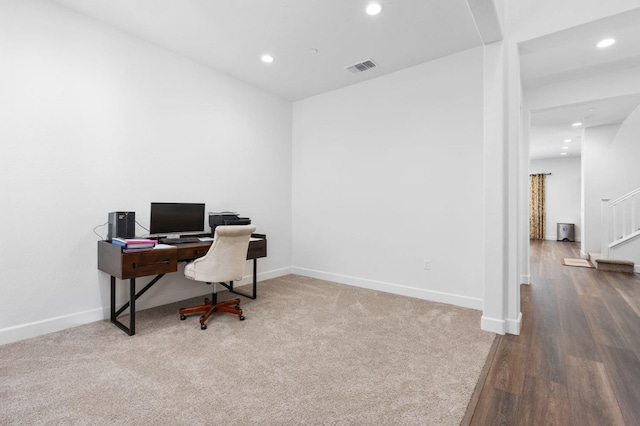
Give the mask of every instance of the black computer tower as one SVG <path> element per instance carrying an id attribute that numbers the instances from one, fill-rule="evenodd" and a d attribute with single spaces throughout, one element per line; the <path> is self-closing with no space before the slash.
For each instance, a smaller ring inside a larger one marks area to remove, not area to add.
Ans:
<path id="1" fill-rule="evenodd" d="M 126 238 L 135 238 L 135 212 L 110 212 L 108 216 L 108 225 L 107 240 L 110 240 L 115 237 Z"/>

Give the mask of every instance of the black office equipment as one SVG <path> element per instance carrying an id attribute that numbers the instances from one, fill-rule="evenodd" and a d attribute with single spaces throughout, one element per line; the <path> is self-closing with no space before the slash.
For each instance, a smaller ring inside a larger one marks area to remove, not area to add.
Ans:
<path id="1" fill-rule="evenodd" d="M 211 236 L 214 237 L 216 227 L 220 225 L 251 225 L 251 218 L 241 217 L 235 212 L 209 212 L 209 224 L 211 228 Z"/>
<path id="2" fill-rule="evenodd" d="M 197 237 L 182 237 L 178 238 L 160 238 L 158 242 L 164 244 L 176 244 L 189 243 L 193 243 L 200 242 L 200 239 Z"/>
<path id="3" fill-rule="evenodd" d="M 135 238 L 135 212 L 110 212 L 108 215 L 108 221 L 107 240 L 110 241 L 113 237 L 126 238 Z"/>
<path id="4" fill-rule="evenodd" d="M 205 203 L 162 203 L 152 202 L 150 210 L 150 228 L 149 232 L 152 234 L 177 234 L 185 232 L 204 232 L 204 227 Z"/>

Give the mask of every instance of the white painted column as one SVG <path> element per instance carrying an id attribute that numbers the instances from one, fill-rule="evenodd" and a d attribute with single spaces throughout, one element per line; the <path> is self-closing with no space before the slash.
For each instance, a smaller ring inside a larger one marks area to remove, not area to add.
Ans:
<path id="1" fill-rule="evenodd" d="M 485 266 L 483 298 L 484 302 L 481 329 L 501 334 L 506 332 L 506 315 L 507 247 L 508 243 L 507 238 L 507 172 L 505 106 L 506 95 L 504 53 L 504 42 L 496 42 L 484 46 L 484 160 L 485 240 Z"/>
<path id="2" fill-rule="evenodd" d="M 529 233 L 528 226 L 524 235 L 521 231 L 522 209 L 521 202 L 527 203 L 525 210 L 528 212 L 528 163 L 529 151 L 521 152 L 522 95 L 520 79 L 519 54 L 517 45 L 507 39 L 505 43 L 506 49 L 505 57 L 507 93 L 506 113 L 504 118 L 506 126 L 507 168 L 507 199 L 506 203 L 508 223 L 508 243 L 507 252 L 508 272 L 506 284 L 506 332 L 512 334 L 520 334 L 521 321 L 520 298 L 520 265 L 522 261 L 522 256 L 526 256 L 526 263 L 528 268 L 529 254 Z M 523 154 L 526 158 L 527 162 L 523 170 L 521 163 Z M 521 246 L 523 239 L 526 244 Z M 528 217 L 524 220 L 528 224 Z"/>
<path id="3" fill-rule="evenodd" d="M 528 275 L 528 226 L 525 230 L 522 221 L 529 222 L 523 218 L 528 212 L 528 168 L 528 150 L 524 160 L 520 145 L 521 99 L 517 47 L 502 41 L 485 45 L 484 82 L 484 178 L 485 210 L 485 263 L 484 306 L 482 320 L 482 329 L 502 334 L 519 334 L 521 322 L 520 301 L 521 265 L 525 264 Z"/>
<path id="4" fill-rule="evenodd" d="M 531 112 L 525 104 L 521 113 L 521 129 L 519 143 L 520 150 L 519 154 L 520 160 L 519 162 L 520 166 L 519 173 L 520 185 L 519 204 L 518 208 L 519 212 L 519 248 L 520 284 L 531 284 L 530 259 L 530 224 L 529 199 L 530 183 L 529 179 L 530 167 L 530 161 L 529 154 L 530 150 L 529 133 Z"/>

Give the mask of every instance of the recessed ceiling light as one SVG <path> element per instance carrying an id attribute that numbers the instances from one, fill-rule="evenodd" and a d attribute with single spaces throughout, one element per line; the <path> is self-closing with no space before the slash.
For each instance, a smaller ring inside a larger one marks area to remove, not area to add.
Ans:
<path id="1" fill-rule="evenodd" d="M 567 150 L 570 148 L 567 146 L 562 147 L 563 150 Z"/>
<path id="2" fill-rule="evenodd" d="M 269 55 L 270 54 L 266 54 L 262 56 L 261 59 L 264 63 L 272 63 L 274 60 L 273 56 Z"/>
<path id="3" fill-rule="evenodd" d="M 570 139 L 565 139 L 564 141 L 565 143 L 569 143 L 573 141 Z"/>
<path id="4" fill-rule="evenodd" d="M 383 9 L 383 5 L 377 2 L 373 2 L 368 4 L 365 10 L 368 15 L 378 15 Z"/>
<path id="5" fill-rule="evenodd" d="M 563 152 L 559 155 L 565 156 L 568 154 L 565 152 Z"/>
<path id="6" fill-rule="evenodd" d="M 574 127 L 582 126 L 583 123 L 581 122 L 575 122 L 571 125 Z"/>
<path id="7" fill-rule="evenodd" d="M 608 47 L 612 45 L 616 42 L 616 40 L 611 38 L 607 38 L 609 39 L 604 39 L 599 42 L 596 46 L 599 48 L 603 48 Z"/>

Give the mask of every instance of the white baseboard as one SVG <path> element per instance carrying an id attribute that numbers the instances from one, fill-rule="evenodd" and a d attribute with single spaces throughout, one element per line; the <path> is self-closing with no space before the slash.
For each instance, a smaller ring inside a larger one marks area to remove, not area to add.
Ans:
<path id="1" fill-rule="evenodd" d="M 482 299 L 474 298 L 436 291 L 416 288 L 394 283 L 390 283 L 331 273 L 303 268 L 292 267 L 291 272 L 295 274 L 334 282 L 368 289 L 381 291 L 400 295 L 412 297 L 459 306 L 478 310 L 482 310 L 483 304 Z"/>
<path id="2" fill-rule="evenodd" d="M 520 311 L 517 319 L 507 319 L 506 322 L 506 331 L 508 334 L 519 335 L 520 333 L 522 321 L 522 314 Z"/>
<path id="3" fill-rule="evenodd" d="M 110 313 L 110 306 L 105 306 L 90 310 L 9 327 L 0 330 L 0 345 L 14 342 L 98 321 L 109 319 Z M 198 286 L 184 289 L 174 285 L 173 290 L 165 289 L 155 294 L 153 298 L 145 300 L 144 296 L 140 298 L 136 311 L 147 309 L 191 298 L 211 294 L 210 286 Z M 290 274 L 291 268 L 283 268 L 257 274 L 258 282 Z M 252 284 L 252 275 L 244 277 L 241 281 L 234 282 L 234 288 Z"/>
<path id="4" fill-rule="evenodd" d="M 545 240 L 552 241 L 557 241 L 557 235 L 552 235 L 554 236 L 545 236 Z M 575 242 L 580 242 L 581 240 L 576 238 L 574 241 Z"/>
<path id="5" fill-rule="evenodd" d="M 105 309 L 100 308 L 90 310 L 28 323 L 10 327 L 0 330 L 0 345 L 14 342 L 54 332 L 105 319 Z M 107 318 L 109 314 L 109 308 L 106 308 Z"/>
<path id="6" fill-rule="evenodd" d="M 531 283 L 531 276 L 529 275 L 521 275 L 520 282 L 522 284 L 530 285 Z"/>
<path id="7" fill-rule="evenodd" d="M 292 272 L 290 267 L 285 267 L 287 268 L 282 268 L 264 272 L 259 272 L 257 275 L 257 282 L 259 282 L 291 274 Z M 234 289 L 241 286 L 249 285 L 253 283 L 253 275 L 248 275 L 243 277 L 242 281 L 234 281 Z"/>
<path id="8" fill-rule="evenodd" d="M 481 329 L 485 331 L 494 332 L 494 333 L 503 335 L 508 333 L 509 334 L 518 335 L 520 334 L 522 319 L 522 313 L 520 312 L 517 319 L 508 319 L 504 320 L 482 316 L 481 321 Z"/>
<path id="9" fill-rule="evenodd" d="M 485 331 L 492 332 L 498 334 L 504 335 L 506 332 L 506 321 L 500 319 L 487 317 L 483 315 L 481 318 L 481 329 Z"/>

